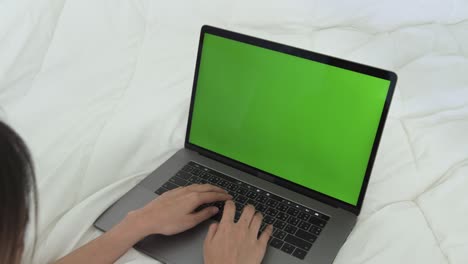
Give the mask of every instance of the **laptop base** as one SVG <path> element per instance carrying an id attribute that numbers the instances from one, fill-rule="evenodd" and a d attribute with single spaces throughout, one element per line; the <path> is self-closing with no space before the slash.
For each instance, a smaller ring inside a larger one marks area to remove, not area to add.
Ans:
<path id="1" fill-rule="evenodd" d="M 261 188 L 282 197 L 286 197 L 297 203 L 331 216 L 329 221 L 303 261 L 269 245 L 263 263 L 316 263 L 321 264 L 332 263 L 338 251 L 351 231 L 357 219 L 355 215 L 347 211 L 330 206 L 266 181 L 202 156 L 192 150 L 181 149 L 103 213 L 95 222 L 95 227 L 103 231 L 107 231 L 123 219 L 128 212 L 142 207 L 150 201 L 158 196 L 155 191 L 179 171 L 188 162 L 193 161 L 247 183 Z M 136 249 L 154 258 L 165 263 L 203 263 L 203 243 L 210 223 L 215 221 L 210 219 L 196 227 L 183 233 L 172 236 L 153 235 L 146 238 L 134 246 Z"/>

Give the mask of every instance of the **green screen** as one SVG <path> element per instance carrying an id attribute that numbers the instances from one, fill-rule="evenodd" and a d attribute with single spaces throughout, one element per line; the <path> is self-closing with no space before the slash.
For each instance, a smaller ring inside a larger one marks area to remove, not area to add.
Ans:
<path id="1" fill-rule="evenodd" d="M 358 199 L 373 144 L 376 134 L 390 82 L 386 80 L 317 62 L 240 42 L 205 33 L 199 70 L 189 141 L 191 143 L 314 190 L 353 205 L 357 204 Z"/>

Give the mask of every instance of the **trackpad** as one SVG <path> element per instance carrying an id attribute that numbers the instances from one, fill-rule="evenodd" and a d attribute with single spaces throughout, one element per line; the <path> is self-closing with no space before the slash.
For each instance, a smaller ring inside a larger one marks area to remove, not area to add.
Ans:
<path id="1" fill-rule="evenodd" d="M 192 263 L 196 264 L 198 263 L 203 264 L 203 243 L 208 230 L 209 225 L 215 221 L 211 220 L 207 220 L 196 227 L 179 234 L 171 236 L 153 235 L 147 237 L 134 246 L 136 249 L 164 263 Z"/>

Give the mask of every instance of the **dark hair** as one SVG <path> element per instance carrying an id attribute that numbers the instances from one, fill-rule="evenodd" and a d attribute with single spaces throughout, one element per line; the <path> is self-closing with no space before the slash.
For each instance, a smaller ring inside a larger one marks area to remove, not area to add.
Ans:
<path id="1" fill-rule="evenodd" d="M 0 121 L 0 263 L 19 263 L 21 259 L 25 232 L 29 219 L 29 213 L 32 201 L 35 214 L 37 214 L 37 195 L 33 164 L 30 153 L 26 145 L 19 135 L 14 132 L 8 125 Z"/>

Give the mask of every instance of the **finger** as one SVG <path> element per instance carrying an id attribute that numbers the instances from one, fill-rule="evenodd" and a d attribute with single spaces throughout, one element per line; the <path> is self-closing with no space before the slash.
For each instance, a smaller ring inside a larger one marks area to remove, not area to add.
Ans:
<path id="1" fill-rule="evenodd" d="M 249 228 L 252 234 L 256 236 L 254 237 L 257 238 L 258 232 L 260 228 L 262 221 L 263 221 L 263 217 L 261 213 L 260 212 L 256 212 L 258 213 L 255 213 L 251 222 Z"/>
<path id="2" fill-rule="evenodd" d="M 249 204 L 250 205 L 245 206 L 238 222 L 239 223 L 247 227 L 249 227 L 255 213 L 255 210 L 253 206 Z"/>
<path id="3" fill-rule="evenodd" d="M 273 227 L 272 225 L 268 225 L 261 234 L 259 238 L 259 243 L 260 241 L 261 246 L 266 248 L 266 247 L 271 236 L 273 231 Z"/>
<path id="4" fill-rule="evenodd" d="M 235 209 L 235 205 L 233 201 L 231 200 L 229 200 L 225 202 L 223 215 L 221 221 L 222 225 L 224 223 L 233 223 L 234 221 Z"/>
<path id="5" fill-rule="evenodd" d="M 193 184 L 186 187 L 185 186 L 185 191 L 188 192 L 212 192 L 227 193 L 227 191 L 219 187 L 209 184 Z"/>
<path id="6" fill-rule="evenodd" d="M 210 241 L 212 240 L 216 233 L 218 227 L 218 223 L 215 223 L 211 224 L 208 230 L 205 240 L 205 242 Z"/>
<path id="7" fill-rule="evenodd" d="M 206 208 L 205 208 L 195 213 L 191 214 L 193 226 L 194 226 L 208 219 L 213 216 L 219 212 L 219 210 L 217 207 L 211 206 Z"/>
<path id="8" fill-rule="evenodd" d="M 232 197 L 232 196 L 226 193 L 212 192 L 203 192 L 201 193 L 193 192 L 189 194 L 190 196 L 189 198 L 192 205 L 195 208 L 201 205 L 208 203 L 219 201 L 225 201 L 233 198 Z"/>

